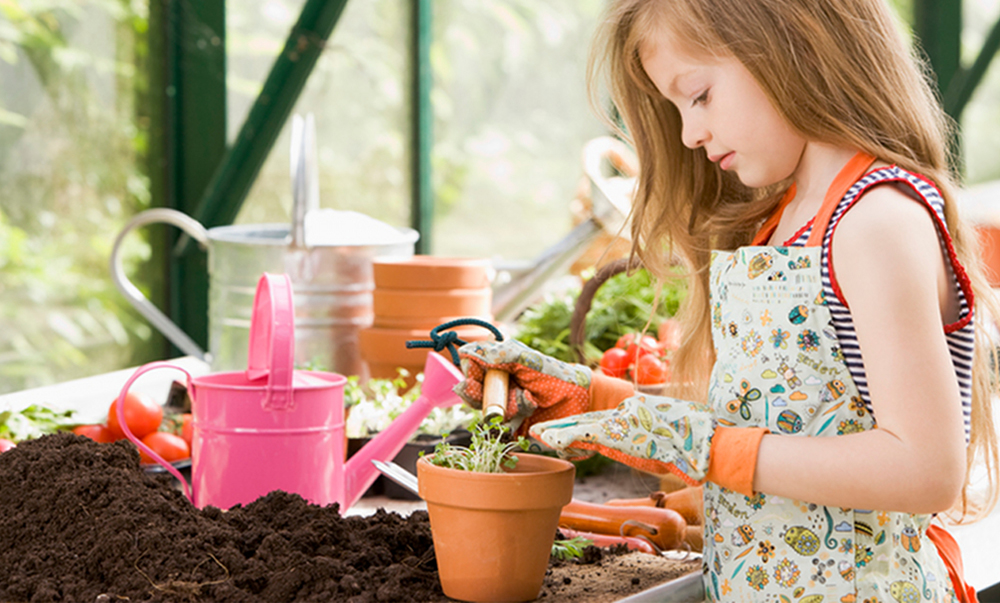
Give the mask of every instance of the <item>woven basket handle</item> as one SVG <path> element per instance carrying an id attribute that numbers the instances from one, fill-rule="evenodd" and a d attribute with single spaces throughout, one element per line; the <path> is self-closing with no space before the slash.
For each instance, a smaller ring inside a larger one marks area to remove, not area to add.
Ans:
<path id="1" fill-rule="evenodd" d="M 601 267 L 593 277 L 585 283 L 577 300 L 571 317 L 569 341 L 571 350 L 580 364 L 585 363 L 583 344 L 585 339 L 586 323 L 586 316 L 591 308 L 593 299 L 597 291 L 608 279 L 622 272 L 636 270 L 642 267 L 641 259 L 632 256 L 631 261 L 627 258 L 618 259 Z"/>

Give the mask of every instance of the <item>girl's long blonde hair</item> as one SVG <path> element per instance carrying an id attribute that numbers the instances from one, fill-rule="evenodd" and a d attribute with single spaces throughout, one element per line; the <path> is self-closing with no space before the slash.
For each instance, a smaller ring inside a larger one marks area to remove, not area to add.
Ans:
<path id="1" fill-rule="evenodd" d="M 731 54 L 743 63 L 784 119 L 809 140 L 857 149 L 933 180 L 945 199 L 945 218 L 959 258 L 969 274 L 976 301 L 977 336 L 973 372 L 972 432 L 965 487 L 957 511 L 963 518 L 985 515 L 996 505 L 998 476 L 997 444 L 990 401 L 997 388 L 995 348 L 987 341 L 991 315 L 1000 317 L 979 263 L 976 234 L 958 218 L 948 142 L 953 126 L 939 105 L 926 64 L 909 47 L 884 0 L 613 0 L 597 35 L 590 59 L 589 79 L 593 103 L 599 104 L 598 82 L 605 81 L 617 114 L 608 120 L 634 145 L 641 167 L 633 204 L 632 229 L 633 251 L 653 274 L 666 278 L 668 265 L 677 256 L 688 268 L 689 287 L 682 312 L 687 331 L 673 362 L 675 380 L 696 384 L 702 393 L 715 357 L 711 342 L 707 269 L 711 248 L 732 249 L 749 243 L 760 224 L 775 208 L 786 183 L 769 190 L 752 190 L 708 160 L 704 150 L 686 148 L 681 141 L 681 118 L 675 107 L 660 94 L 643 69 L 639 51 L 658 28 L 667 27 L 685 47 L 704 54 Z M 989 479 L 985 500 L 971 504 L 969 477 L 974 463 L 984 461 Z"/>

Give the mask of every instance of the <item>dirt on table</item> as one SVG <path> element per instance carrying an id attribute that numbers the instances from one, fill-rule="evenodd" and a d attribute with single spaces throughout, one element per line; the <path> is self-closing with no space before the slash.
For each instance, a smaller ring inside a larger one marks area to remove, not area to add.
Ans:
<path id="1" fill-rule="evenodd" d="M 281 602 L 344 601 L 354 603 L 374 601 L 423 602 L 448 601 L 439 587 L 427 513 L 419 510 L 406 517 L 381 510 L 367 517 L 341 516 L 336 505 L 316 506 L 293 494 L 276 491 L 249 504 L 222 511 L 213 507 L 197 509 L 173 486 L 168 476 L 147 474 L 140 468 L 138 453 L 130 443 L 99 444 L 67 432 L 26 442 L 0 456 L 0 602 L 83 602 L 148 601 Z M 553 562 L 539 599 L 547 601 L 609 601 L 635 593 L 693 570 L 698 562 L 671 562 L 636 553 L 627 555 L 600 555 L 589 564 Z M 645 557 L 638 565 L 626 560 Z"/>

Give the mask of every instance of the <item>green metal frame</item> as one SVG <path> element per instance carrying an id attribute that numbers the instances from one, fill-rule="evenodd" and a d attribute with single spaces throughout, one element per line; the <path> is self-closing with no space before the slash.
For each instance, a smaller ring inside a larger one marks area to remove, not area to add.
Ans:
<path id="1" fill-rule="evenodd" d="M 216 169 L 192 216 L 207 227 L 231 224 L 236 217 L 274 143 L 278 137 L 348 0 L 308 0 L 290 34 L 281 53 L 277 58 L 233 145 L 227 152 Z"/>
<path id="2" fill-rule="evenodd" d="M 411 174 L 412 190 L 411 226 L 421 234 L 416 246 L 416 253 L 429 254 L 432 248 L 433 204 L 432 165 L 431 158 L 433 142 L 433 110 L 431 102 L 431 93 L 433 82 L 430 60 L 430 51 L 432 36 L 432 0 L 412 0 L 411 28 L 412 126 Z"/>
<path id="3" fill-rule="evenodd" d="M 152 58 L 153 70 L 151 81 L 157 84 L 159 94 L 151 94 L 154 111 L 163 121 L 153 127 L 153 140 L 159 143 L 151 152 L 153 194 L 160 196 L 153 203 L 191 214 L 226 149 L 226 103 L 225 0 L 202 0 L 198 2 L 154 0 L 150 3 L 151 48 L 159 50 Z M 167 306 L 169 315 L 196 341 L 205 347 L 207 340 L 207 259 L 204 253 L 194 253 L 179 257 L 162 256 L 167 264 Z M 175 241 L 179 233 L 171 232 L 158 240 Z"/>
<path id="4" fill-rule="evenodd" d="M 173 207 L 190 214 L 208 228 L 233 222 L 348 0 L 307 0 L 233 146 L 226 147 L 225 28 L 225 0 L 151 0 L 151 36 L 162 38 L 151 45 L 154 50 L 154 105 L 163 104 L 152 111 L 163 123 L 154 125 L 151 171 L 156 205 Z M 412 92 L 411 225 L 422 235 L 417 245 L 418 253 L 429 253 L 432 247 L 433 198 L 431 153 L 433 141 L 432 78 L 430 64 L 433 0 L 411 0 L 411 88 Z M 960 47 L 962 16 L 960 0 L 913 0 L 915 31 L 937 77 L 946 111 L 957 121 L 1000 46 L 1000 21 L 994 26 L 975 61 L 968 68 L 962 65 Z M 182 239 L 173 257 L 161 259 L 170 266 L 169 314 L 199 343 L 207 345 L 207 271 L 205 255 Z M 157 53 L 164 59 L 155 63 Z"/>
<path id="5" fill-rule="evenodd" d="M 914 29 L 936 75 L 944 109 L 954 120 L 958 121 L 1000 46 L 1000 19 L 994 24 L 975 60 L 968 66 L 963 66 L 961 58 L 962 2 L 958 0 L 914 0 Z"/>

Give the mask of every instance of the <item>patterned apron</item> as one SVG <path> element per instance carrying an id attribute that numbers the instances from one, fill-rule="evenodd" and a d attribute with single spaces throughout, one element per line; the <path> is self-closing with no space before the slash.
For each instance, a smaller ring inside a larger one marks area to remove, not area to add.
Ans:
<path id="1" fill-rule="evenodd" d="M 796 436 L 833 437 L 875 428 L 875 419 L 867 412 L 843 358 L 824 297 L 821 275 L 821 239 L 833 207 L 847 193 L 832 187 L 812 229 L 818 239 L 805 247 L 747 246 L 733 252 L 713 251 L 710 272 L 713 340 L 717 355 L 708 398 L 719 424 L 743 427 L 767 426 L 772 433 Z M 706 594 L 710 601 L 779 601 L 788 603 L 952 601 L 954 595 L 949 577 L 934 545 L 924 536 L 932 516 L 823 506 L 761 493 L 748 497 L 707 482 L 704 489 L 706 515 L 704 560 Z M 852 184 L 863 174 L 870 161 L 861 167 L 855 162 L 844 169 Z M 858 467 L 858 479 L 864 479 L 864 467 Z"/>

